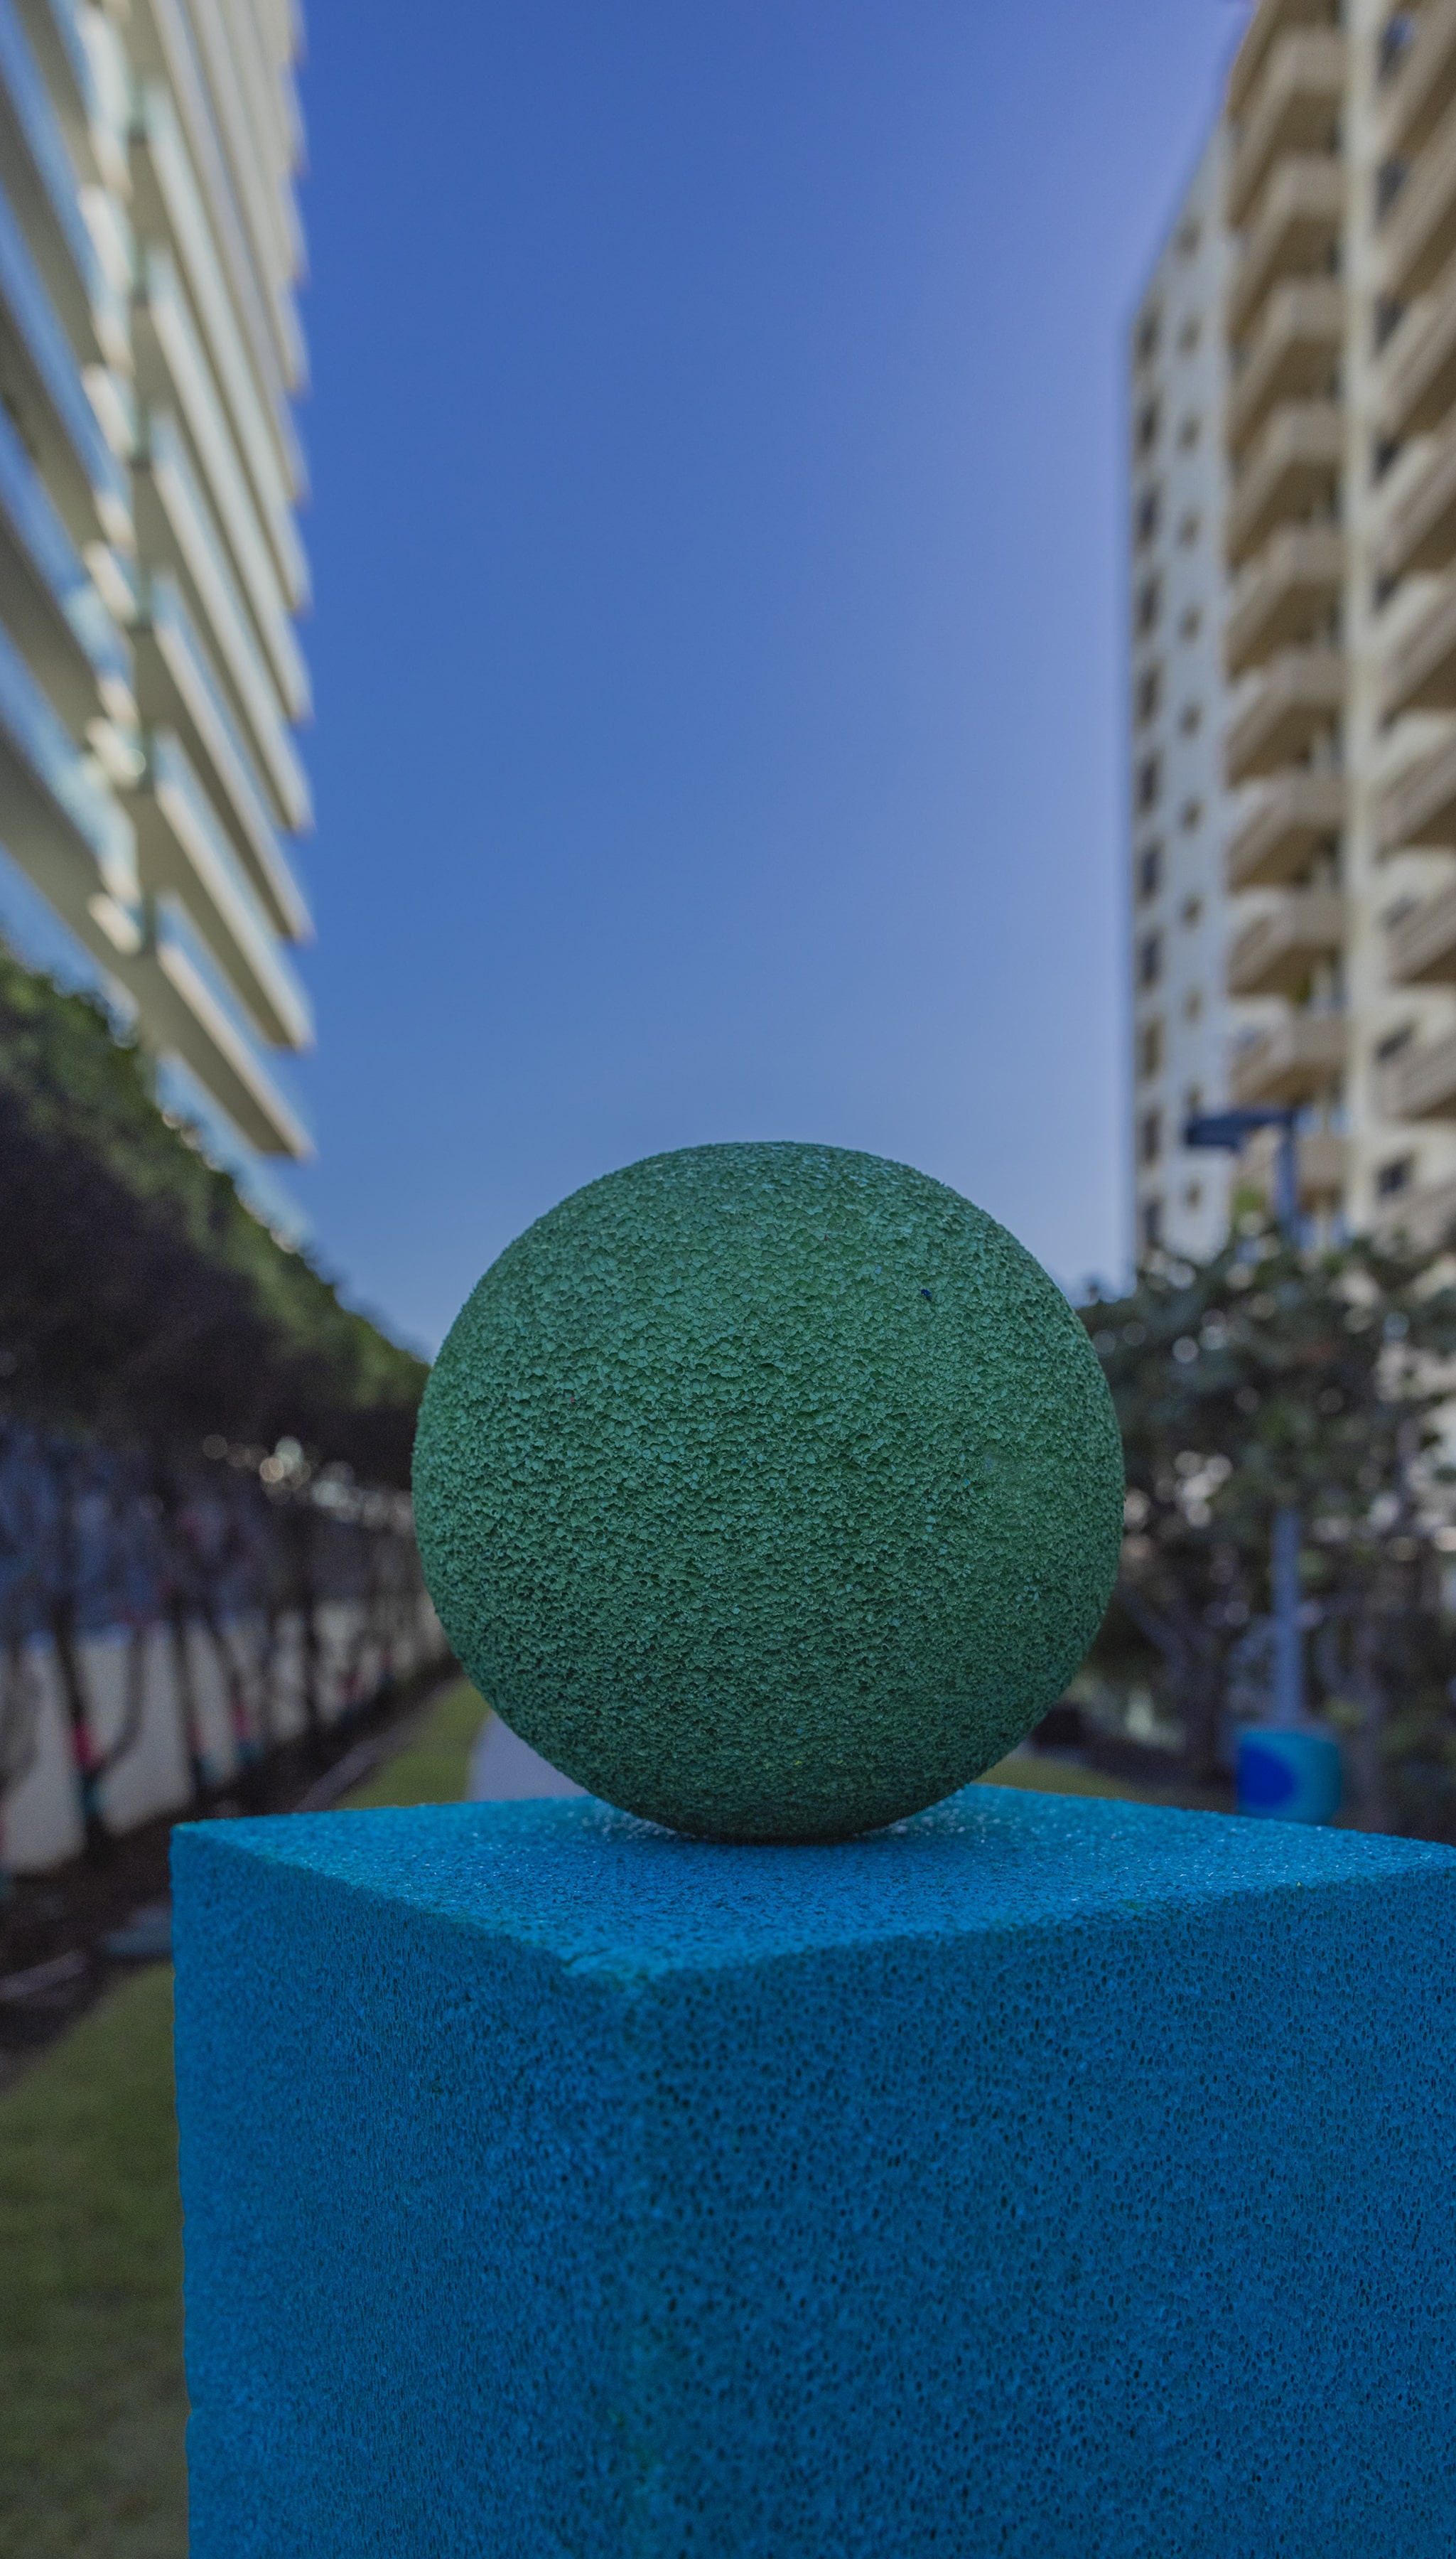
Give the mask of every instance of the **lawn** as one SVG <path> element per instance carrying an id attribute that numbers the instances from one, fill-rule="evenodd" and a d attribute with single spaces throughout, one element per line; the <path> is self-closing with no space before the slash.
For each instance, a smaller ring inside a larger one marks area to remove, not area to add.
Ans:
<path id="1" fill-rule="evenodd" d="M 0 2547 L 24 2559 L 182 2559 L 186 2549 L 184 2439 L 186 2407 L 181 2348 L 181 2218 L 176 2189 L 169 1967 L 157 1965 L 122 1985 L 35 2065 L 0 2105 Z M 349 1799 L 353 1807 L 454 1800 L 465 1792 L 468 1757 L 484 1712 L 477 1694 L 462 1683 L 436 1702 L 408 1746 Z M 1119 1796 L 1129 1791 L 1089 1771 L 1024 1752 L 990 1773 L 993 1780 L 1054 1791 Z"/>
<path id="2" fill-rule="evenodd" d="M 187 2547 L 184 2449 L 186 2407 L 181 2348 L 181 2218 L 176 2186 L 169 1966 L 153 1966 L 118 1987 L 0 2099 L 0 2548 L 22 2559 L 182 2559 Z M 461 1684 L 436 1703 L 409 1746 L 349 1799 L 356 1806 L 449 1800 L 464 1794 L 468 1755 L 485 1711 L 474 1691 Z"/>

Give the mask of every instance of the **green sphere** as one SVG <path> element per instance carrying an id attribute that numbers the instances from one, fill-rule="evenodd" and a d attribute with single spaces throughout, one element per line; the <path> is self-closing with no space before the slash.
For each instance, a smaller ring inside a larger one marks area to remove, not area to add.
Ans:
<path id="1" fill-rule="evenodd" d="M 863 1153 L 796 1142 L 707 1145 L 651 1158 L 587 1185 L 534 1224 L 489 1269 L 450 1331 L 425 1393 L 414 1456 L 415 1515 L 428 1585 L 457 1657 L 515 1731 L 593 1794 L 685 1833 L 739 1843 L 833 1841 L 905 1817 L 971 1780 L 1016 1744 L 1064 1690 L 1099 1625 L 1117 1570 L 1124 1488 L 1111 1399 L 1083 1325 L 1049 1278 L 1006 1230 L 954 1192 L 910 1168 Z"/>

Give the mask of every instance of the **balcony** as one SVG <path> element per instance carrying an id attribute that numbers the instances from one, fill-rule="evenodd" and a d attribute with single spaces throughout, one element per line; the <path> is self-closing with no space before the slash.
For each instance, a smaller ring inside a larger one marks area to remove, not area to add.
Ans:
<path id="1" fill-rule="evenodd" d="M 1226 855 L 1226 878 L 1231 893 L 1253 887 L 1281 886 L 1303 869 L 1316 852 L 1337 842 L 1347 818 L 1347 786 L 1343 773 L 1294 771 L 1278 775 L 1232 836 Z"/>
<path id="2" fill-rule="evenodd" d="M 1228 516 L 1228 557 L 1236 568 L 1261 548 L 1271 532 L 1283 524 L 1334 513 L 1344 455 L 1345 424 L 1338 404 L 1327 401 L 1292 402 L 1274 410 L 1246 456 L 1231 497 Z"/>
<path id="3" fill-rule="evenodd" d="M 79 546 L 99 536 L 124 548 L 131 544 L 131 522 L 125 471 L 106 440 L 82 383 L 73 355 L 7 196 L 0 188 L 0 367 L 5 377 L 6 404 L 51 491 L 72 535 Z"/>
<path id="4" fill-rule="evenodd" d="M 12 201 L 50 295 L 82 362 L 126 367 L 130 361 L 126 295 L 106 274 L 80 211 L 74 175 L 50 95 L 13 0 L 0 0 L 0 165 L 6 169 Z"/>
<path id="5" fill-rule="evenodd" d="M 1390 339 L 1383 359 L 1384 382 L 1380 407 L 1380 425 L 1385 438 L 1399 439 L 1439 428 L 1456 402 L 1456 274 L 1450 275 L 1424 305 L 1407 313 Z"/>
<path id="6" fill-rule="evenodd" d="M 1344 706 L 1346 676 L 1344 659 L 1337 650 L 1291 650 L 1271 662 L 1245 703 L 1238 709 L 1225 738 L 1225 775 L 1230 786 L 1277 772 L 1280 767 L 1297 763 L 1340 716 Z"/>
<path id="7" fill-rule="evenodd" d="M 312 1044 L 313 1020 L 310 1000 L 243 868 L 226 837 L 178 738 L 163 730 L 149 740 L 146 776 L 127 802 L 136 826 L 143 885 L 150 890 L 176 892 L 202 924 L 224 969 L 270 1040 L 296 1050 Z"/>
<path id="8" fill-rule="evenodd" d="M 138 898 L 134 838 L 129 820 L 96 780 L 8 637 L 0 630 L 0 841 L 69 927 L 94 951 L 100 933 L 104 950 L 135 935 L 129 918 Z"/>
<path id="9" fill-rule="evenodd" d="M 1380 1100 L 1383 1117 L 1399 1120 L 1443 1119 L 1456 1118 L 1456 1031 L 1433 1041 L 1414 1041 L 1382 1068 L 1380 1078 Z"/>
<path id="10" fill-rule="evenodd" d="M 1270 49 L 1261 76 L 1248 98 L 1229 167 L 1227 194 L 1228 217 L 1236 228 L 1243 226 L 1256 196 L 1276 160 L 1289 153 L 1337 152 L 1346 74 L 1346 47 L 1343 35 L 1329 27 L 1283 34 Z"/>
<path id="11" fill-rule="evenodd" d="M 1456 847 L 1456 739 L 1450 739 L 1405 767 L 1383 793 L 1378 817 L 1378 836 L 1385 854 L 1404 848 Z"/>
<path id="12" fill-rule="evenodd" d="M 1250 443 L 1272 408 L 1287 400 L 1330 397 L 1338 376 L 1345 322 L 1344 296 L 1337 282 L 1294 280 L 1278 285 L 1267 299 L 1256 329 L 1244 345 L 1241 365 L 1234 378 L 1229 398 L 1228 437 L 1231 450 L 1240 452 Z"/>
<path id="13" fill-rule="evenodd" d="M 1418 1187 L 1389 1205 L 1381 1207 L 1376 1230 L 1387 1238 L 1402 1237 L 1416 1252 L 1433 1254 L 1451 1241 L 1456 1224 L 1456 1180 Z"/>
<path id="14" fill-rule="evenodd" d="M 215 1097 L 176 1052 L 163 1052 L 154 1058 L 153 1085 L 158 1108 L 173 1125 L 187 1129 L 206 1161 L 229 1174 L 239 1195 L 251 1212 L 289 1250 L 300 1250 L 309 1240 L 309 1224 L 299 1205 L 273 1176 L 269 1159 L 250 1145 Z"/>
<path id="15" fill-rule="evenodd" d="M 1345 899 L 1337 889 L 1294 889 L 1282 896 L 1279 906 L 1249 924 L 1234 943 L 1226 965 L 1229 993 L 1243 997 L 1298 993 L 1316 963 L 1343 948 L 1346 920 Z"/>
<path id="16" fill-rule="evenodd" d="M 1427 0 L 1416 21 L 1413 37 L 1391 83 L 1383 124 L 1382 142 L 1384 155 L 1408 158 L 1423 145 L 1452 101 L 1456 99 L 1456 0 Z"/>
<path id="17" fill-rule="evenodd" d="M 307 1159 L 315 1149 L 303 1108 L 289 1088 L 286 1069 L 265 1049 L 257 1029 L 177 896 L 164 895 L 151 902 L 150 927 L 143 951 L 118 965 L 117 974 L 143 1006 L 149 1043 L 180 1055 L 252 1145 L 263 1152 Z"/>
<path id="18" fill-rule="evenodd" d="M 213 640 L 233 710 L 271 795 L 274 821 L 295 831 L 311 823 L 312 807 L 306 778 L 284 723 L 281 701 L 242 602 L 209 505 L 191 465 L 184 439 L 170 413 L 149 411 L 145 449 L 137 464 L 133 486 L 138 534 L 148 558 L 175 571 L 198 622 Z"/>
<path id="19" fill-rule="evenodd" d="M 176 729 L 276 929 L 291 939 L 303 938 L 311 928 L 307 903 L 275 830 L 248 754 L 175 580 L 164 572 L 150 577 L 146 610 L 135 631 L 138 692 L 145 720 Z"/>
<path id="20" fill-rule="evenodd" d="M 1243 115 L 1259 75 L 1274 43 L 1287 32 L 1302 27 L 1328 27 L 1335 23 L 1337 12 L 1331 0 L 1260 0 L 1246 27 L 1230 72 L 1227 92 L 1230 112 L 1238 117 Z"/>
<path id="21" fill-rule="evenodd" d="M 1274 536 L 1263 553 L 1243 570 L 1232 589 L 1226 633 L 1226 662 L 1230 677 L 1238 677 L 1296 640 L 1308 640 L 1339 605 L 1344 586 L 1345 548 L 1343 532 L 1336 527 L 1286 528 Z"/>
<path id="22" fill-rule="evenodd" d="M 1456 559 L 1456 435 L 1449 430 L 1422 455 L 1419 464 L 1390 505 L 1378 552 L 1378 574 L 1389 582 L 1408 573 L 1442 571 Z"/>
<path id="23" fill-rule="evenodd" d="M 1340 1012 L 1291 1011 L 1283 1020 L 1235 1051 L 1231 1067 L 1229 1095 L 1235 1108 L 1311 1101 L 1339 1080 L 1346 1063 L 1349 1043 L 1347 1018 Z"/>
<path id="24" fill-rule="evenodd" d="M 1418 903 L 1386 927 L 1386 969 L 1392 982 L 1415 984 L 1456 984 L 1456 882 Z"/>
<path id="25" fill-rule="evenodd" d="M 1456 244 L 1456 116 L 1448 113 L 1421 153 L 1386 214 L 1379 234 L 1384 290 L 1395 299 L 1408 300 L 1429 289 L 1446 265 Z"/>
<path id="26" fill-rule="evenodd" d="M 292 514 L 292 501 L 303 485 L 302 458 L 289 438 L 286 413 L 270 408 L 261 400 L 235 316 L 231 287 L 224 277 L 213 227 L 169 94 L 159 82 L 144 78 L 138 85 L 132 151 L 134 218 L 139 234 L 171 240 L 236 434 L 288 601 L 297 610 L 308 600 L 307 564 Z"/>
<path id="27" fill-rule="evenodd" d="M 239 457 L 237 443 L 214 382 L 214 376 L 169 252 L 151 245 L 143 251 L 143 291 L 135 306 L 133 324 L 138 385 L 149 406 L 176 407 L 203 472 L 233 564 L 261 637 L 289 718 L 304 719 L 311 708 L 308 673 L 291 624 L 278 570 Z"/>
<path id="28" fill-rule="evenodd" d="M 126 724 L 136 721 L 129 649 L 107 610 L 5 412 L 0 407 L 0 580 L 6 628 L 47 696 L 75 736 L 81 736 L 98 711 Z"/>
<path id="29" fill-rule="evenodd" d="M 1291 159 L 1276 168 L 1235 267 L 1228 295 L 1228 329 L 1233 339 L 1244 337 L 1258 306 L 1271 287 L 1280 280 L 1330 273 L 1344 219 L 1345 175 L 1341 161 L 1327 157 Z"/>
<path id="30" fill-rule="evenodd" d="M 1446 584 L 1438 592 L 1407 634 L 1392 651 L 1386 665 L 1383 708 L 1386 720 L 1408 710 L 1456 708 L 1456 585 Z"/>
<path id="31" fill-rule="evenodd" d="M 1313 1208 L 1341 1197 L 1349 1177 L 1351 1145 L 1344 1135 L 1332 1130 L 1318 1129 L 1296 1134 L 1295 1147 L 1297 1193 L 1301 1207 Z M 1271 1207 L 1275 1203 L 1278 1142 L 1272 1130 L 1257 1131 L 1249 1140 L 1239 1171 L 1239 1180 L 1262 1193 Z"/>

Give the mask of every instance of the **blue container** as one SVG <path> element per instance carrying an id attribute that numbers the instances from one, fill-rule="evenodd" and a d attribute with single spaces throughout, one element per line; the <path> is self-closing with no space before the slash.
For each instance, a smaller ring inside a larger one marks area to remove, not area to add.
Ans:
<path id="1" fill-rule="evenodd" d="M 975 1786 L 931 1812 L 841 1847 L 737 1849 L 688 1841 L 588 1801 L 511 1802 L 207 1823 L 174 1834 L 193 2559 L 1451 2559 L 1456 2550 L 1456 2217 L 1432 2206 L 1456 2181 L 1456 1853 L 1427 1843 Z"/>
<path id="2" fill-rule="evenodd" d="M 1240 1731 L 1237 1767 L 1237 1797 L 1238 1814 L 1260 1819 L 1317 1824 L 1329 1823 L 1340 1806 L 1342 1787 L 1341 1760 L 1338 1743 L 1328 1735 L 1308 1730 L 1255 1728 Z"/>

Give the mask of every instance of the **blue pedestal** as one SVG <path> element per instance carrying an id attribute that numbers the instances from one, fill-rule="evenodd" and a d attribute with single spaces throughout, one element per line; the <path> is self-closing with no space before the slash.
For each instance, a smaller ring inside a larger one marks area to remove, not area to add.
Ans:
<path id="1" fill-rule="evenodd" d="M 1456 2545 L 1456 1853 L 1400 1841 L 979 1788 L 889 1833 L 842 1848 L 754 1851 L 689 1844 L 584 1801 L 335 1815 L 194 1827 L 175 1841 L 179 2081 L 186 2235 L 193 2559 L 1447 2559 Z"/>

